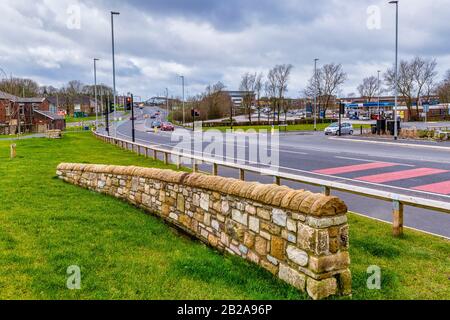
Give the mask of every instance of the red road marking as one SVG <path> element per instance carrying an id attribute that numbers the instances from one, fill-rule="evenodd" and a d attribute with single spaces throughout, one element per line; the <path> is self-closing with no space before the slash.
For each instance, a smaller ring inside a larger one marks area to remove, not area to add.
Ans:
<path id="1" fill-rule="evenodd" d="M 431 168 L 420 168 L 418 169 L 406 170 L 388 173 L 379 174 L 356 178 L 358 180 L 360 180 L 375 183 L 381 183 L 400 180 L 408 179 L 412 178 L 419 177 L 448 172 L 448 170 L 435 169 Z"/>
<path id="2" fill-rule="evenodd" d="M 412 188 L 412 189 L 417 190 L 430 192 L 439 194 L 443 194 L 445 195 L 450 194 L 450 181 L 446 181 L 444 182 L 437 183 L 426 185 L 420 186 Z"/>
<path id="3" fill-rule="evenodd" d="M 318 170 L 314 171 L 315 173 L 333 175 L 347 173 L 367 170 L 372 169 L 382 168 L 396 166 L 397 164 L 388 163 L 384 162 L 376 162 L 372 163 L 362 164 L 357 165 L 345 166 L 341 167 L 333 168 Z"/>

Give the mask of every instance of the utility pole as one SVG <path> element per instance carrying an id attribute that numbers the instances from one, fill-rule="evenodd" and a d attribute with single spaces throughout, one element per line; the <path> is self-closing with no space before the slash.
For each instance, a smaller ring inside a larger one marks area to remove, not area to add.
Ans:
<path id="1" fill-rule="evenodd" d="M 183 121 L 183 128 L 185 125 L 185 79 L 184 75 L 181 75 L 182 83 L 182 105 Z"/>
<path id="2" fill-rule="evenodd" d="M 394 123 L 394 140 L 398 140 L 398 129 L 397 116 L 398 94 L 398 28 L 398 1 L 391 1 L 388 3 L 397 5 L 396 6 L 396 21 L 395 52 L 395 84 L 394 89 L 395 99 L 395 103 L 393 111 Z"/>
<path id="3" fill-rule="evenodd" d="M 377 71 L 378 75 L 378 120 L 381 120 L 381 115 L 380 98 L 381 87 L 380 82 L 380 73 L 381 71 L 379 70 Z"/>
<path id="4" fill-rule="evenodd" d="M 315 59 L 314 60 L 314 113 L 314 131 L 317 131 L 317 61 L 319 61 L 319 59 L 317 58 Z"/>
<path id="5" fill-rule="evenodd" d="M 114 29 L 114 15 L 120 15 L 120 13 L 111 11 L 111 22 L 112 42 L 112 55 L 113 75 L 113 90 L 114 110 L 114 121 L 116 118 L 116 108 L 117 110 L 116 103 L 117 103 L 116 99 L 116 86 L 115 67 L 115 48 Z M 116 127 L 114 131 L 115 137 L 117 137 L 117 129 Z"/>
<path id="6" fill-rule="evenodd" d="M 168 122 L 169 114 L 169 91 L 167 87 L 166 89 L 166 108 L 167 116 L 167 120 Z"/>
<path id="7" fill-rule="evenodd" d="M 96 120 L 96 130 L 98 130 L 98 106 L 97 89 L 97 83 L 96 62 L 100 60 L 96 58 L 94 58 L 94 84 L 95 102 Z"/>
<path id="8" fill-rule="evenodd" d="M 109 125 L 109 119 L 110 107 L 110 103 L 109 94 L 108 92 L 107 99 L 107 103 L 105 117 L 105 123 L 106 131 L 109 137 L 110 134 Z"/>
<path id="9" fill-rule="evenodd" d="M 134 97 L 132 93 L 131 95 L 131 110 L 132 128 L 132 141 L 134 144 L 135 140 L 135 121 L 134 104 Z"/>

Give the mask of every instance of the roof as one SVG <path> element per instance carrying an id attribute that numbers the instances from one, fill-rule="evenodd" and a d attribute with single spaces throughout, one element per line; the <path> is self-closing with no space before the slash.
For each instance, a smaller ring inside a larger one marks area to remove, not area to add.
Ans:
<path id="1" fill-rule="evenodd" d="M 0 99 L 4 100 L 15 101 L 18 99 L 16 96 L 6 93 L 2 91 L 0 91 Z"/>
<path id="2" fill-rule="evenodd" d="M 22 98 L 18 97 L 16 101 L 19 103 L 40 103 L 44 102 L 45 98 L 36 97 L 32 98 Z"/>
<path id="3" fill-rule="evenodd" d="M 44 116 L 52 120 L 64 120 L 64 117 L 54 113 L 47 111 L 43 111 L 35 109 L 34 112 Z"/>

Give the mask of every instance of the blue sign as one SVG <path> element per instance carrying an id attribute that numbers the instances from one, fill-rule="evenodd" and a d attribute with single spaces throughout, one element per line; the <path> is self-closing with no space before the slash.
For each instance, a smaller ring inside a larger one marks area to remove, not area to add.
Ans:
<path id="1" fill-rule="evenodd" d="M 427 112 L 428 113 L 430 108 L 428 104 L 424 104 L 426 105 L 423 105 L 423 112 Z"/>

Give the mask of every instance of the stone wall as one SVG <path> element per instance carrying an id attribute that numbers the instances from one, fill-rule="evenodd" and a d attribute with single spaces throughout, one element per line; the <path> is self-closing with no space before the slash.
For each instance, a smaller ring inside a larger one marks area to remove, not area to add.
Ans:
<path id="1" fill-rule="evenodd" d="M 217 249 L 243 258 L 261 266 L 276 276 L 300 290 L 305 291 L 314 299 L 320 299 L 333 295 L 351 295 L 351 275 L 349 269 L 350 260 L 348 251 L 349 243 L 346 205 L 338 198 L 280 186 L 245 182 L 238 180 L 195 173 L 187 173 L 149 168 L 74 164 L 59 164 L 56 174 L 66 182 L 123 199 L 156 215 L 196 237 L 202 241 Z"/>

